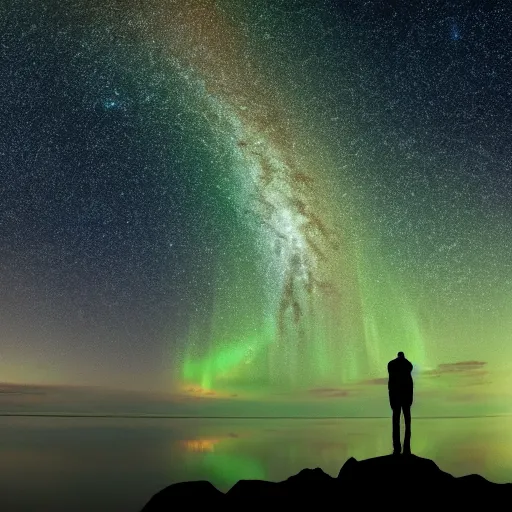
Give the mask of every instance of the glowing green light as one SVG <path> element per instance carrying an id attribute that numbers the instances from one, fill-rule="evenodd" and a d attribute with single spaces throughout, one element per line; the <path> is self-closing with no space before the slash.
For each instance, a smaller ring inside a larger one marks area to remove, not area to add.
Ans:
<path id="1" fill-rule="evenodd" d="M 258 461 L 253 458 L 246 457 L 239 455 L 212 452 L 204 455 L 202 465 L 212 476 L 214 480 L 218 480 L 221 484 L 230 486 L 235 484 L 238 480 L 249 480 L 253 479 L 260 480 L 265 480 L 267 476 L 265 469 Z"/>

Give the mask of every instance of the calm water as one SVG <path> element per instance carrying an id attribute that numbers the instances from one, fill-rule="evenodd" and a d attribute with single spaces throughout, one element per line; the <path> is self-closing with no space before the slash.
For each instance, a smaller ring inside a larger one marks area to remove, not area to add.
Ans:
<path id="1" fill-rule="evenodd" d="M 373 419 L 361 420 L 261 420 L 121 419 L 72 418 L 26 418 L 0 417 L 0 491 L 3 512 L 54 511 L 88 511 L 137 512 L 153 494 L 170 483 L 186 480 L 208 479 L 224 492 L 239 479 L 255 478 L 279 481 L 307 467 L 319 467 L 334 477 L 349 456 L 361 459 L 390 453 L 390 420 Z M 495 482 L 512 482 L 512 418 L 480 418 L 476 419 L 413 419 L 412 449 L 415 454 L 433 459 L 440 468 L 457 476 L 476 472 Z"/>

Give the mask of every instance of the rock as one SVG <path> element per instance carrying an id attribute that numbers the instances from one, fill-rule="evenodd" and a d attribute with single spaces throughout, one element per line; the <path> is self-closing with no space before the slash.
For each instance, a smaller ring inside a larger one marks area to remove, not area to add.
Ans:
<path id="1" fill-rule="evenodd" d="M 259 480 L 240 480 L 226 493 L 226 496 L 230 502 L 245 502 L 249 496 L 252 503 L 254 499 L 258 501 L 286 496 L 286 490 L 278 483 Z"/>
<path id="2" fill-rule="evenodd" d="M 213 506 L 221 505 L 226 501 L 226 496 L 208 481 L 192 481 L 173 484 L 156 493 L 143 508 L 141 512 L 158 512 L 171 510 L 176 504 L 189 504 Z"/>
<path id="3" fill-rule="evenodd" d="M 346 481 L 346 480 L 350 479 L 354 475 L 355 467 L 355 466 L 358 462 L 354 457 L 350 457 L 341 468 L 338 475 L 338 479 Z"/>
<path id="4" fill-rule="evenodd" d="M 305 469 L 281 482 L 270 482 L 259 480 L 240 480 L 225 495 L 208 482 L 203 481 L 174 484 L 153 496 L 141 512 L 157 512 L 171 510 L 174 504 L 183 503 L 192 508 L 198 505 L 232 505 L 238 508 L 257 505 L 269 508 L 287 506 L 299 507 L 312 506 L 363 508 L 388 505 L 395 509 L 434 507 L 438 510 L 464 506 L 473 508 L 495 506 L 512 501 L 512 484 L 495 484 L 478 475 L 469 475 L 457 478 L 443 471 L 431 460 L 412 455 L 404 456 L 391 455 L 358 461 L 354 458 L 349 458 L 341 468 L 337 478 L 329 476 L 319 468 Z"/>
<path id="5" fill-rule="evenodd" d="M 279 482 L 253 481 L 240 481 L 231 488 L 226 494 L 229 503 L 235 504 L 240 504 L 247 501 L 249 495 L 252 503 L 256 500 L 260 503 L 279 498 L 286 498 L 287 502 L 300 501 L 307 499 L 314 495 L 329 493 L 332 489 L 335 479 L 328 475 L 319 468 L 314 469 L 303 469 L 299 473 L 288 478 L 287 480 Z"/>

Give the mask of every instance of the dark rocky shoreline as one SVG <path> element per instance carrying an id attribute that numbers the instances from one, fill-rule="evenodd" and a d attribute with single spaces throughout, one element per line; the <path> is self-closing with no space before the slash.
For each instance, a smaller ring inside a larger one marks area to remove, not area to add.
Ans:
<path id="1" fill-rule="evenodd" d="M 499 484 L 493 483 L 478 475 L 469 475 L 457 478 L 443 471 L 431 460 L 411 455 L 391 455 L 358 461 L 351 457 L 341 468 L 337 477 L 332 477 L 319 469 L 305 469 L 281 482 L 270 482 L 258 480 L 240 480 L 225 494 L 206 481 L 185 482 L 173 484 L 154 495 L 140 512 L 156 512 L 200 506 L 230 506 L 243 507 L 263 506 L 272 508 L 278 506 L 326 506 L 340 508 L 360 508 L 365 509 L 369 506 L 390 507 L 396 509 L 432 507 L 443 510 L 448 508 L 465 506 L 471 509 L 493 506 L 510 506 L 512 495 L 512 484 Z"/>

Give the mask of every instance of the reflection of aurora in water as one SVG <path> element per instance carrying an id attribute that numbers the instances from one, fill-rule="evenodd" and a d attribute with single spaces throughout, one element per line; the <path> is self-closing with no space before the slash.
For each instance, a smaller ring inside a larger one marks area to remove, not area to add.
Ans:
<path id="1" fill-rule="evenodd" d="M 230 486 L 235 482 L 241 479 L 267 479 L 267 473 L 264 467 L 259 461 L 252 457 L 238 453 L 232 451 L 237 444 L 237 440 L 216 438 L 207 438 L 205 437 L 186 440 L 182 441 L 180 444 L 184 451 L 195 454 L 199 457 L 188 461 L 192 466 L 197 465 L 197 467 L 206 472 L 222 486 L 226 485 Z M 232 445 L 229 441 L 235 441 L 234 448 Z"/>
<path id="2" fill-rule="evenodd" d="M 256 66 L 243 54 L 244 40 L 236 27 L 208 1 L 193 4 L 185 3 L 173 13 L 169 38 L 174 57 L 174 71 L 179 73 L 196 99 L 194 108 L 207 125 L 211 140 L 203 141 L 217 158 L 222 153 L 227 185 L 218 186 L 232 199 L 236 214 L 231 220 L 234 252 L 228 246 L 220 261 L 212 262 L 215 293 L 211 312 L 202 311 L 192 323 L 185 349 L 178 360 L 186 386 L 200 387 L 203 392 L 220 391 L 236 392 L 268 386 L 283 388 L 338 385 L 379 373 L 399 343 L 413 361 L 424 360 L 420 327 L 398 284 L 370 254 L 376 250 L 362 245 L 344 190 L 336 191 L 331 178 L 340 171 L 324 158 L 320 149 L 309 151 L 307 139 L 311 134 L 301 132 L 293 118 L 292 97 L 288 98 L 256 71 Z"/>
<path id="3" fill-rule="evenodd" d="M 273 84 L 267 83 L 243 53 L 243 38 L 221 13 L 207 3 L 185 4 L 172 18 L 180 20 L 179 29 L 170 35 L 175 57 L 174 66 L 196 98 L 194 107 L 208 125 L 211 141 L 202 141 L 212 148 L 212 155 L 222 154 L 228 184 L 222 186 L 233 199 L 236 215 L 233 219 L 232 247 L 244 246 L 239 252 L 227 249 L 220 261 L 215 262 L 213 309 L 192 321 L 189 337 L 179 362 L 186 386 L 199 386 L 202 391 L 238 391 L 268 385 L 279 388 L 338 385 L 378 373 L 395 350 L 397 338 L 413 360 L 423 359 L 421 332 L 413 312 L 406 302 L 399 303 L 402 293 L 397 282 L 385 282 L 385 269 L 365 253 L 370 248 L 360 245 L 344 190 L 336 191 L 330 178 L 339 171 L 332 163 L 327 163 L 319 148 L 316 153 L 306 150 L 308 136 L 295 126 L 291 105 Z"/>
<path id="4" fill-rule="evenodd" d="M 195 439 L 185 440 L 181 443 L 186 451 L 195 452 L 213 452 L 216 444 L 221 441 L 218 439 L 213 439 L 206 438 L 202 439 Z"/>
<path id="5" fill-rule="evenodd" d="M 187 478 L 208 479 L 224 492 L 241 479 L 269 479 L 275 481 L 283 480 L 307 467 L 318 467 L 335 477 L 343 463 L 351 456 L 359 460 L 389 454 L 390 436 L 390 419 L 376 420 L 283 420 L 261 421 L 233 420 L 228 424 L 219 419 L 209 423 L 188 424 L 188 429 L 197 436 L 179 444 L 178 450 L 184 453 L 184 466 L 192 473 L 187 473 Z M 480 474 L 494 482 L 511 482 L 512 468 L 508 455 L 511 449 L 510 418 L 457 419 L 429 420 L 416 419 L 414 425 L 414 450 L 417 455 L 436 460 L 442 469 L 458 476 L 474 473 Z M 236 430 L 238 437 L 227 437 L 221 434 L 228 428 Z M 214 449 L 198 450 L 197 446 L 210 446 Z"/>

